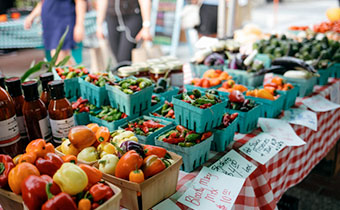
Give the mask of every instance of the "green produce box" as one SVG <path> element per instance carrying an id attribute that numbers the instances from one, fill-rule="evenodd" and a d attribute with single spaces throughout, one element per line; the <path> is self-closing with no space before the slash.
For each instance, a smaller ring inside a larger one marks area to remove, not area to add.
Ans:
<path id="1" fill-rule="evenodd" d="M 340 78 L 340 63 L 336 63 L 334 64 L 329 67 L 332 73 L 330 74 L 335 78 Z"/>
<path id="2" fill-rule="evenodd" d="M 261 113 L 260 117 L 270 118 L 274 118 L 278 116 L 281 112 L 283 109 L 284 102 L 285 98 L 285 95 L 280 95 L 276 100 L 272 100 L 261 98 L 249 96 L 247 96 L 245 97 L 253 100 L 255 100 L 254 101 L 262 103 L 261 109 Z"/>
<path id="3" fill-rule="evenodd" d="M 157 118 L 169 121 L 175 123 L 175 119 L 165 117 L 161 116 L 156 116 L 152 114 L 155 113 L 160 114 L 161 112 L 162 106 L 158 108 L 157 109 L 150 113 L 148 114 L 151 116 L 155 118 Z"/>
<path id="4" fill-rule="evenodd" d="M 223 129 L 214 129 L 214 137 L 211 146 L 211 150 L 219 152 L 223 152 L 232 141 L 233 141 L 235 133 L 237 129 L 237 126 L 239 118 L 237 116 L 229 126 Z"/>
<path id="5" fill-rule="evenodd" d="M 90 123 L 89 114 L 88 112 L 81 112 L 83 113 L 74 114 L 74 118 L 75 118 L 76 125 L 86 125 Z"/>
<path id="6" fill-rule="evenodd" d="M 154 94 L 164 98 L 166 100 L 170 102 L 172 101 L 172 96 L 177 95 L 180 89 L 181 88 L 173 86 L 171 87 L 166 91 L 162 93 L 154 93 Z"/>
<path id="7" fill-rule="evenodd" d="M 319 69 L 318 72 L 320 76 L 320 77 L 317 78 L 317 84 L 320 85 L 326 85 L 328 82 L 328 78 L 331 77 L 332 71 L 332 69 L 330 68 L 326 68 L 328 69 Z"/>
<path id="8" fill-rule="evenodd" d="M 70 101 L 74 101 L 78 99 L 81 96 L 80 83 L 81 78 L 79 77 L 75 77 L 70 79 L 65 79 L 64 82 L 65 97 L 69 99 Z M 53 68 L 52 71 L 54 78 L 54 80 L 62 80 L 55 70 L 55 68 Z M 61 68 L 63 68 L 62 66 Z"/>
<path id="9" fill-rule="evenodd" d="M 295 105 L 295 102 L 297 97 L 299 93 L 299 89 L 300 89 L 298 85 L 296 84 L 295 84 L 293 89 L 285 91 L 281 91 L 279 90 L 277 91 L 280 95 L 284 95 L 285 97 L 283 108 L 285 110 L 286 110 Z"/>
<path id="10" fill-rule="evenodd" d="M 313 92 L 314 86 L 316 85 L 317 81 L 317 77 L 313 77 L 306 79 L 298 78 L 294 78 L 284 77 L 281 75 L 277 75 L 283 78 L 288 82 L 294 85 L 296 84 L 299 85 L 299 97 L 303 97 L 311 95 Z"/>
<path id="11" fill-rule="evenodd" d="M 108 105 L 109 103 L 108 95 L 106 90 L 105 87 L 100 87 L 95 85 L 91 83 L 86 81 L 83 78 L 79 80 L 80 84 L 81 93 L 81 97 L 85 99 L 88 99 L 90 103 L 95 105 L 98 107 L 100 107 L 104 105 Z"/>
<path id="12" fill-rule="evenodd" d="M 117 130 L 119 127 L 120 126 L 129 121 L 135 118 L 135 116 L 129 116 L 126 118 L 115 121 L 109 122 L 105 120 L 98 118 L 94 116 L 90 115 L 89 118 L 91 123 L 96 123 L 101 126 L 104 126 L 108 128 L 110 132 Z"/>
<path id="13" fill-rule="evenodd" d="M 203 64 L 198 64 L 190 63 L 190 69 L 191 67 L 193 74 L 194 72 L 194 77 L 202 78 L 203 74 L 208 70 L 210 69 L 219 70 L 223 70 L 225 68 L 225 64 L 221 65 L 211 66 L 207 66 Z"/>
<path id="14" fill-rule="evenodd" d="M 160 98 L 160 102 L 159 102 L 156 104 L 152 106 L 148 109 L 142 112 L 142 115 L 148 115 L 152 112 L 159 108 L 164 104 L 165 100 L 163 97 L 157 96 Z"/>

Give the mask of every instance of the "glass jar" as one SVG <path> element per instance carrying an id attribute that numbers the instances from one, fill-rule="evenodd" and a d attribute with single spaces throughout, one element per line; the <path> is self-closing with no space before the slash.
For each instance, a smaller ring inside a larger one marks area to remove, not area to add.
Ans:
<path id="1" fill-rule="evenodd" d="M 165 63 L 160 59 L 156 58 L 158 59 L 148 59 L 146 63 L 150 66 L 161 64 Z"/>
<path id="2" fill-rule="evenodd" d="M 155 82 L 157 82 L 160 78 L 164 78 L 165 77 L 167 72 L 170 70 L 168 66 L 164 64 L 159 64 L 157 65 L 151 66 L 150 71 L 150 78 Z"/>
<path id="3" fill-rule="evenodd" d="M 171 86 L 175 86 L 182 87 L 184 85 L 183 80 L 184 80 L 183 63 L 179 61 L 172 61 L 174 62 L 170 62 L 166 65 L 168 65 L 171 71 L 170 74 L 170 82 Z"/>
<path id="4" fill-rule="evenodd" d="M 142 63 L 136 63 L 132 64 L 132 68 L 133 67 L 136 69 L 137 73 L 135 76 L 138 77 L 149 77 L 149 69 L 150 69 L 148 64 L 144 62 Z"/>
<path id="5" fill-rule="evenodd" d="M 138 73 L 137 72 L 136 68 L 135 68 L 131 66 L 123 66 L 125 67 L 120 67 L 117 71 L 117 76 L 118 76 L 123 79 L 130 76 L 134 76 Z"/>

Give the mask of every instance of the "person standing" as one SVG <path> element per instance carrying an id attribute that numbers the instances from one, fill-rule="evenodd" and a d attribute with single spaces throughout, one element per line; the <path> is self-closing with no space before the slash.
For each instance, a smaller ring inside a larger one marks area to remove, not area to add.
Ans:
<path id="1" fill-rule="evenodd" d="M 97 0 L 97 38 L 104 39 L 103 30 L 103 23 L 106 17 L 108 31 L 109 41 L 111 49 L 118 63 L 131 60 L 131 50 L 136 47 L 136 42 L 141 40 L 148 41 L 152 39 L 150 32 L 151 0 Z"/>
<path id="2" fill-rule="evenodd" d="M 44 45 L 45 49 L 51 51 L 51 56 L 54 55 L 60 39 L 69 26 L 69 31 L 66 36 L 64 43 L 60 52 L 56 64 L 63 60 L 65 57 L 70 55 L 70 50 L 74 48 L 77 42 L 83 41 L 84 36 L 84 20 L 86 12 L 86 0 L 42 0 L 27 17 L 24 24 L 25 29 L 29 29 L 31 26 L 35 18 L 41 15 L 43 31 L 43 37 Z M 73 63 L 69 60 L 67 65 L 71 65 Z"/>
<path id="3" fill-rule="evenodd" d="M 196 27 L 200 36 L 207 36 L 216 37 L 217 33 L 217 25 L 218 5 L 219 1 L 217 0 L 203 0 L 202 6 L 200 8 L 200 25 Z"/>

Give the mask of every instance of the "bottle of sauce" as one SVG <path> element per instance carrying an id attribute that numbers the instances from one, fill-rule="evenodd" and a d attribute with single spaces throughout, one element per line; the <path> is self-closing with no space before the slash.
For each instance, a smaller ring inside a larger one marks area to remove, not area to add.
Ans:
<path id="1" fill-rule="evenodd" d="M 34 139 L 42 138 L 50 142 L 52 138 L 52 134 L 49 126 L 49 122 L 46 107 L 42 101 L 39 97 L 38 88 L 38 83 L 35 81 L 29 81 L 22 83 L 22 88 L 24 92 L 24 96 L 25 100 L 23 106 L 23 114 L 25 121 L 25 123 L 27 130 L 29 141 L 36 140 Z"/>
<path id="2" fill-rule="evenodd" d="M 28 142 L 27 133 L 23 115 L 22 109 L 24 102 L 24 98 L 22 94 L 21 85 L 21 81 L 19 77 L 13 77 L 5 80 L 8 91 L 14 102 L 16 114 L 16 120 L 18 124 L 21 138 L 23 145 L 27 146 Z"/>
<path id="3" fill-rule="evenodd" d="M 42 92 L 40 96 L 40 98 L 43 102 L 44 103 L 46 108 L 48 108 L 49 103 L 51 98 L 50 97 L 50 92 L 48 88 L 48 82 L 53 81 L 54 77 L 52 73 L 50 72 L 48 72 L 40 75 L 40 79 L 42 86 Z"/>
<path id="4" fill-rule="evenodd" d="M 51 100 L 48 109 L 53 138 L 53 141 L 56 146 L 62 143 L 62 138 L 67 137 L 70 129 L 75 126 L 75 123 L 73 115 L 73 110 L 71 104 L 65 97 L 64 84 L 64 80 L 56 80 L 48 83 L 51 94 Z"/>
<path id="5" fill-rule="evenodd" d="M 0 87 L 1 87 L 5 90 L 6 90 L 5 83 L 5 77 L 2 75 L 0 75 Z"/>
<path id="6" fill-rule="evenodd" d="M 13 157 L 23 152 L 24 146 L 20 140 L 20 134 L 18 125 L 16 119 L 15 105 L 13 100 L 9 94 L 4 88 L 0 87 L 0 154 L 7 154 Z"/>

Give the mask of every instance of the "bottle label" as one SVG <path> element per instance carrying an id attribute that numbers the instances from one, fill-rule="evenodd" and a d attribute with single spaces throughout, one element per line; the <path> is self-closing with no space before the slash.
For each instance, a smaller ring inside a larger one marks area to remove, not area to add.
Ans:
<path id="1" fill-rule="evenodd" d="M 53 140 L 57 143 L 62 143 L 62 138 L 63 138 L 67 137 L 70 129 L 75 126 L 75 123 L 73 115 L 72 117 L 66 119 L 60 120 L 54 120 L 50 119 L 51 129 L 52 127 Z"/>
<path id="2" fill-rule="evenodd" d="M 20 140 L 20 136 L 18 124 L 16 120 L 16 116 L 15 115 L 9 119 L 1 121 L 0 122 L 0 147 L 11 145 L 19 141 Z"/>
<path id="3" fill-rule="evenodd" d="M 27 133 L 25 124 L 24 117 L 22 116 L 18 116 L 17 115 L 16 120 L 18 124 L 20 134 L 21 138 L 27 138 Z"/>
<path id="4" fill-rule="evenodd" d="M 49 127 L 49 122 L 48 117 L 44 117 L 46 118 L 39 120 L 39 125 L 41 133 L 42 136 L 45 141 L 48 142 L 52 140 L 52 136 L 51 129 Z"/>
<path id="5" fill-rule="evenodd" d="M 172 73 L 171 76 L 171 86 L 179 86 L 177 87 L 183 86 L 183 82 L 184 78 L 183 79 L 184 74 L 182 73 Z"/>

